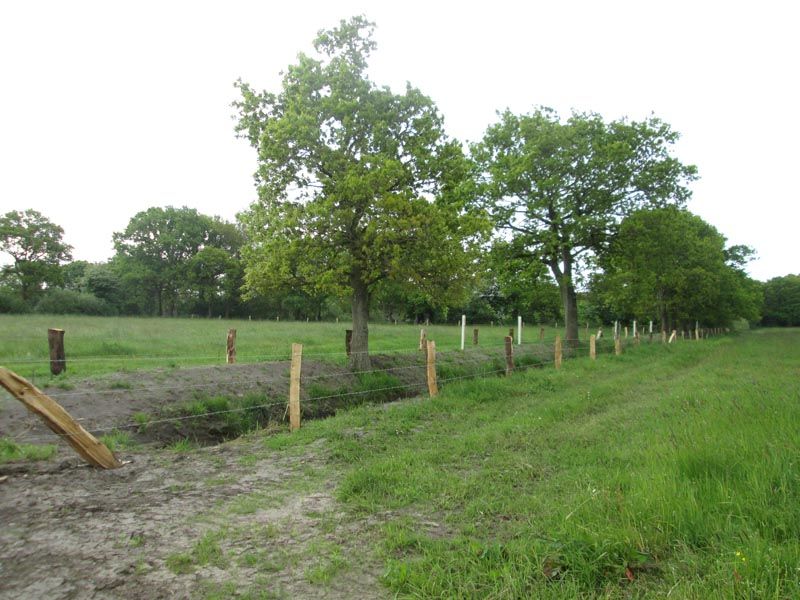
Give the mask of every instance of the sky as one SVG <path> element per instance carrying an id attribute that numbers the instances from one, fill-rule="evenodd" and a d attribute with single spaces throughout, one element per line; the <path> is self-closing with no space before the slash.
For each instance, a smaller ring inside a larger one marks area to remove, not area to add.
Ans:
<path id="1" fill-rule="evenodd" d="M 280 73 L 302 52 L 310 53 L 316 32 L 359 13 L 376 22 L 377 50 L 370 61 L 370 78 L 401 92 L 407 80 L 438 103 L 448 134 L 464 142 L 478 141 L 501 109 L 524 113 L 544 104 L 567 116 L 571 110 L 600 112 L 606 119 L 660 117 L 682 134 L 673 154 L 700 170 L 688 208 L 718 228 L 731 243 L 754 246 L 758 256 L 748 270 L 758 280 L 800 271 L 795 241 L 800 217 L 800 188 L 797 184 L 800 92 L 798 73 L 800 6 L 793 2 L 635 1 L 422 2 L 296 1 L 292 2 L 50 1 L 0 2 L 0 212 L 34 208 L 62 227 L 76 259 L 103 261 L 113 255 L 112 232 L 123 230 L 133 215 L 152 206 L 186 206 L 231 220 L 255 199 L 256 151 L 235 136 L 232 103 L 238 96 L 233 84 L 239 77 L 257 89 L 279 91 Z"/>

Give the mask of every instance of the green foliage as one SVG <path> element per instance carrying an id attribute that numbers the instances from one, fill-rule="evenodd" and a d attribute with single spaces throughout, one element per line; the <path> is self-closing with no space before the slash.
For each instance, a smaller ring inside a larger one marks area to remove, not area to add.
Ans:
<path id="1" fill-rule="evenodd" d="M 792 274 L 771 279 L 764 284 L 763 289 L 764 297 L 763 318 L 762 323 L 766 325 L 793 326 L 800 326 L 800 276 Z"/>
<path id="2" fill-rule="evenodd" d="M 608 250 L 600 262 L 605 272 L 598 276 L 593 286 L 596 295 L 613 307 L 618 316 L 628 318 L 648 318 L 660 321 L 667 330 L 681 323 L 693 325 L 696 320 L 708 326 L 730 325 L 736 318 L 758 319 L 760 304 L 760 289 L 743 272 L 740 267 L 747 258 L 746 248 L 739 246 L 727 252 L 724 237 L 712 226 L 697 216 L 675 207 L 636 211 L 624 219 Z"/>
<path id="3" fill-rule="evenodd" d="M 256 176 L 260 198 L 241 218 L 250 240 L 243 253 L 246 265 L 245 282 L 251 293 L 292 288 L 343 296 L 353 295 L 354 305 L 353 360 L 366 359 L 369 298 L 384 284 L 414 286 L 434 303 L 465 293 L 472 243 L 485 226 L 478 212 L 466 210 L 463 182 L 471 170 L 457 142 L 448 140 L 443 131 L 442 120 L 433 102 L 410 84 L 401 95 L 371 82 L 366 74 L 367 60 L 375 45 L 372 39 L 373 24 L 358 16 L 331 30 L 321 32 L 314 45 L 321 59 L 300 54 L 297 63 L 287 68 L 280 93 L 257 93 L 245 82 L 236 83 L 243 97 L 235 105 L 239 112 L 237 131 L 258 150 L 259 166 Z"/>
<path id="4" fill-rule="evenodd" d="M 230 308 L 237 288 L 235 266 L 236 253 L 241 243 L 241 236 L 235 226 L 215 218 L 209 217 L 187 207 L 177 208 L 169 206 L 165 208 L 154 207 L 136 214 L 123 232 L 113 233 L 116 255 L 112 263 L 125 289 L 133 292 L 132 296 L 141 312 L 162 315 L 177 315 L 181 301 L 188 301 L 192 293 L 199 294 L 207 308 L 211 299 L 219 294 L 224 296 L 226 311 Z M 220 263 L 224 264 L 226 271 L 220 272 Z"/>
<path id="5" fill-rule="evenodd" d="M 574 112 L 565 122 L 552 109 L 540 108 L 530 114 L 518 116 L 508 111 L 501 114 L 499 122 L 489 127 L 482 142 L 472 147 L 472 152 L 487 174 L 483 194 L 497 226 L 512 233 L 518 240 L 519 245 L 548 267 L 561 289 L 568 337 L 577 339 L 577 303 L 575 289 L 582 261 L 594 254 L 602 254 L 620 218 L 638 207 L 647 205 L 682 204 L 690 196 L 686 184 L 695 178 L 696 168 L 682 164 L 668 153 L 678 136 L 667 124 L 654 117 L 642 122 L 617 121 L 605 122 L 599 114 Z"/>
<path id="6" fill-rule="evenodd" d="M 45 287 L 59 285 L 63 282 L 62 263 L 71 260 L 71 246 L 63 242 L 63 229 L 49 220 L 37 211 L 29 209 L 24 211 L 11 211 L 0 217 L 0 251 L 12 256 L 13 263 L 2 267 L 1 275 L 4 281 L 19 290 L 23 301 L 28 302 L 37 297 Z"/>
<path id="7" fill-rule="evenodd" d="M 107 316 L 116 314 L 115 308 L 103 300 L 89 293 L 83 293 L 71 290 L 57 288 L 46 291 L 35 306 L 35 312 L 46 314 L 76 314 L 100 316 Z"/>
<path id="8" fill-rule="evenodd" d="M 0 314 L 7 313 L 15 313 L 17 314 L 29 312 L 29 307 L 22 299 L 18 293 L 11 288 L 3 286 L 4 287 L 0 287 Z"/>

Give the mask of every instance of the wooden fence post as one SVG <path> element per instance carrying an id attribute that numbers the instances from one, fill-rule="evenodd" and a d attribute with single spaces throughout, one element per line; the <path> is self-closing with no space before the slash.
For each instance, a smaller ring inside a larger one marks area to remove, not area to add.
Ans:
<path id="1" fill-rule="evenodd" d="M 544 341 L 545 333 L 545 329 L 544 327 L 540 327 L 539 338 L 540 341 Z"/>
<path id="2" fill-rule="evenodd" d="M 640 334 L 637 332 L 634 336 L 634 344 L 638 346 L 639 344 L 640 346 Z"/>
<path id="3" fill-rule="evenodd" d="M 66 370 L 66 365 L 64 343 L 64 330 L 51 328 L 48 331 L 48 341 L 50 357 L 50 370 L 53 375 L 57 375 Z"/>
<path id="4" fill-rule="evenodd" d="M 589 340 L 590 344 L 590 357 L 592 360 L 596 360 L 596 337 L 595 335 L 591 335 Z"/>
<path id="5" fill-rule="evenodd" d="M 426 344 L 427 338 L 425 329 L 420 329 L 419 346 L 419 350 L 422 351 L 426 351 L 427 349 Z"/>
<path id="6" fill-rule="evenodd" d="M 676 340 L 677 335 L 677 331 L 673 329 L 669 338 L 668 343 L 672 344 L 671 343 Z"/>
<path id="7" fill-rule="evenodd" d="M 435 362 L 436 355 L 435 342 L 433 341 L 426 341 L 426 349 L 427 353 L 426 362 L 426 367 L 427 383 L 430 397 L 434 397 L 438 395 L 438 389 Z"/>
<path id="8" fill-rule="evenodd" d="M 560 369 L 562 362 L 562 343 L 560 335 L 556 334 L 554 346 L 554 364 L 556 369 Z"/>
<path id="9" fill-rule="evenodd" d="M 53 432 L 63 437 L 66 442 L 85 460 L 95 466 L 108 469 L 117 468 L 122 465 L 108 448 L 87 431 L 79 424 L 54 400 L 45 394 L 24 378 L 0 366 L 0 385 L 20 401 L 33 413 L 40 417 Z"/>
<path id="10" fill-rule="evenodd" d="M 294 432 L 300 428 L 300 383 L 302 360 L 302 344 L 292 343 L 292 352 L 290 376 L 289 407 L 290 431 Z"/>
<path id="11" fill-rule="evenodd" d="M 522 345 L 522 330 L 523 324 L 522 317 L 518 315 L 517 326 L 517 341 L 518 345 Z"/>
<path id="12" fill-rule="evenodd" d="M 351 357 L 351 350 L 353 331 L 349 329 L 345 331 L 345 337 L 346 353 L 347 357 Z"/>
<path id="13" fill-rule="evenodd" d="M 466 320 L 466 315 L 462 314 L 461 321 L 461 344 L 460 348 L 463 352 L 465 349 L 465 342 Z"/>
<path id="14" fill-rule="evenodd" d="M 229 329 L 227 334 L 226 355 L 226 360 L 227 364 L 234 364 L 236 361 L 236 351 L 235 346 L 237 329 Z"/>
<path id="15" fill-rule="evenodd" d="M 510 335 L 505 337 L 505 349 L 506 367 L 505 372 L 506 376 L 510 375 L 514 371 L 513 350 L 513 337 Z"/>
<path id="16" fill-rule="evenodd" d="M 626 340 L 628 337 L 628 326 L 625 326 L 624 329 L 624 336 Z"/>
<path id="17" fill-rule="evenodd" d="M 473 332 L 473 345 L 477 346 L 479 342 L 479 329 L 474 327 Z"/>
<path id="18" fill-rule="evenodd" d="M 620 355 L 622 354 L 621 339 L 619 337 L 615 338 L 614 343 L 615 355 L 619 356 Z"/>

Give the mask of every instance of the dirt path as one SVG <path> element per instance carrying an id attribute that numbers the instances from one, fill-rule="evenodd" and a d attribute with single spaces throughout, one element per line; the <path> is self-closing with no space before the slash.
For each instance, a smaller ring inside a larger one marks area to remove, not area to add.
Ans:
<path id="1" fill-rule="evenodd" d="M 324 442 L 305 448 L 301 454 L 265 449 L 263 436 L 253 435 L 227 444 L 180 453 L 152 449 L 120 455 L 131 462 L 118 470 L 104 471 L 85 467 L 76 459 L 0 466 L 0 473 L 7 475 L 0 488 L 0 598 L 16 599 L 195 598 L 384 598 L 388 594 L 378 581 L 382 566 L 372 554 L 375 523 L 364 523 L 346 513 L 333 498 L 337 474 L 327 461 Z"/>

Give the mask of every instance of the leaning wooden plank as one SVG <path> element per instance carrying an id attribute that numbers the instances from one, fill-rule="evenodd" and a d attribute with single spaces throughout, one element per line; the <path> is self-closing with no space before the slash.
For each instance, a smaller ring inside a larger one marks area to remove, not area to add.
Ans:
<path id="1" fill-rule="evenodd" d="M 51 430 L 65 439 L 81 457 L 94 466 L 109 469 L 122 466 L 111 451 L 81 426 L 54 400 L 45 394 L 28 381 L 10 370 L 0 367 L 0 385 L 20 401 L 32 412 L 40 417 Z"/>

